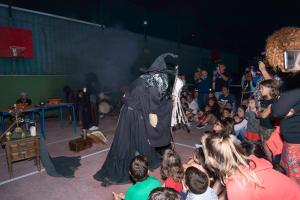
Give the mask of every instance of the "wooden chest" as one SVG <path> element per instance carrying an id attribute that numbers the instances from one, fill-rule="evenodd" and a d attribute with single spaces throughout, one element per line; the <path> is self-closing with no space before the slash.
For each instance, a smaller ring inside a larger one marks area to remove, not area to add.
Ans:
<path id="1" fill-rule="evenodd" d="M 85 141 L 84 139 L 80 137 L 70 141 L 69 143 L 69 147 L 71 151 L 73 151 L 78 152 L 86 149 L 91 147 L 92 146 L 92 142 L 91 139 L 87 138 Z"/>
<path id="2" fill-rule="evenodd" d="M 13 162 L 32 158 L 35 158 L 35 164 L 37 165 L 39 172 L 40 170 L 40 161 L 39 142 L 39 138 L 38 136 L 30 137 L 32 136 L 22 139 L 17 139 L 9 141 L 8 140 L 5 144 L 6 155 L 9 173 L 10 173 L 10 177 L 12 177 L 12 164 Z"/>

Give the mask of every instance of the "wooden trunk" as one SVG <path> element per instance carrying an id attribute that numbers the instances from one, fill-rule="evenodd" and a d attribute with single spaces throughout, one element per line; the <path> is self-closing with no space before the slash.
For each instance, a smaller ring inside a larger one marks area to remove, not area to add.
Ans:
<path id="1" fill-rule="evenodd" d="M 91 147 L 92 146 L 92 142 L 88 137 L 85 141 L 84 139 L 80 137 L 70 141 L 69 143 L 69 147 L 71 151 L 73 151 L 78 152 L 86 149 Z"/>

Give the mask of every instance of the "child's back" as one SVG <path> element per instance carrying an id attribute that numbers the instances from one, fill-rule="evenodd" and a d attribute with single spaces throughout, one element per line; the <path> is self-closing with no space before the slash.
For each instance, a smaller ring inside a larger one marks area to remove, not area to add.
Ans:
<path id="1" fill-rule="evenodd" d="M 126 196 L 122 193 L 117 194 L 113 192 L 114 199 L 118 199 L 133 200 L 147 200 L 149 195 L 153 189 L 157 188 L 161 186 L 160 181 L 155 178 L 148 175 L 148 161 L 146 157 L 141 155 L 137 155 L 131 162 L 129 168 L 129 173 L 132 179 L 132 180 L 136 183 L 127 189 Z"/>
<path id="2" fill-rule="evenodd" d="M 183 169 L 180 157 L 176 152 L 170 149 L 168 149 L 164 152 L 161 164 L 161 171 L 160 171 L 162 179 L 165 181 L 164 184 L 165 187 L 171 188 L 175 190 L 180 193 L 183 189 L 182 182 L 184 175 L 184 169 Z"/>
<path id="3" fill-rule="evenodd" d="M 194 167 L 188 167 L 185 173 L 185 185 L 187 189 L 188 192 L 186 200 L 218 200 L 218 198 L 216 194 L 213 189 L 209 187 L 209 181 L 207 175 L 201 171 Z"/>
<path id="4" fill-rule="evenodd" d="M 125 200 L 147 200 L 149 195 L 152 190 L 161 186 L 160 181 L 155 178 L 151 176 L 149 177 L 143 181 L 137 183 L 128 188 L 127 192 L 126 193 Z"/>
<path id="5" fill-rule="evenodd" d="M 208 187 L 206 191 L 204 193 L 200 194 L 196 194 L 189 192 L 188 193 L 186 200 L 218 200 L 218 198 L 215 192 L 212 188 Z"/>

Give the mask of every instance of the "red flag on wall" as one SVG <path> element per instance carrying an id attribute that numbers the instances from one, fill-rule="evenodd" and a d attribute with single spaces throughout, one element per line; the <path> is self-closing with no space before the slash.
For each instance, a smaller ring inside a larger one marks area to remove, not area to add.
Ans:
<path id="1" fill-rule="evenodd" d="M 10 27 L 0 26 L 0 57 L 17 57 L 32 58 L 33 56 L 32 33 L 32 31 L 28 29 L 14 28 Z"/>

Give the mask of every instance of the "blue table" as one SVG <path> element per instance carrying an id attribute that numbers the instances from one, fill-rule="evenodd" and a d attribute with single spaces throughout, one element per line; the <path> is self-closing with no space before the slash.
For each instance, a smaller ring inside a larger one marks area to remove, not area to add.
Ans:
<path id="1" fill-rule="evenodd" d="M 40 113 L 40 108 L 38 107 L 30 107 L 25 109 L 24 110 L 23 108 L 22 113 L 29 113 L 30 115 L 30 119 L 33 120 L 34 120 L 34 114 L 36 113 Z M 4 132 L 6 130 L 5 125 L 5 117 L 7 116 L 11 116 L 11 115 L 8 110 L 3 110 L 5 111 L 1 111 L 1 118 L 2 128 L 2 132 Z"/>
<path id="2" fill-rule="evenodd" d="M 60 124 L 62 128 L 64 126 L 63 121 L 63 109 L 66 108 L 71 109 L 72 117 L 72 123 L 74 136 L 76 133 L 76 117 L 75 108 L 75 104 L 71 103 L 61 103 L 59 104 L 46 104 L 42 106 L 40 106 L 40 119 L 41 133 L 44 137 L 46 136 L 45 125 L 45 113 L 47 110 L 60 109 Z"/>
<path id="3" fill-rule="evenodd" d="M 76 121 L 75 104 L 71 103 L 61 103 L 59 104 L 46 104 L 42 106 L 29 108 L 23 110 L 23 113 L 29 113 L 32 120 L 34 119 L 34 115 L 35 113 L 39 113 L 40 119 L 40 128 L 41 134 L 44 138 L 46 137 L 45 122 L 45 113 L 47 110 L 60 109 L 60 124 L 62 128 L 64 126 L 63 119 L 63 109 L 66 108 L 71 109 L 72 117 L 72 123 L 74 135 L 76 134 Z M 3 133 L 5 130 L 5 123 L 4 121 L 6 116 L 12 115 L 7 111 L 1 111 L 1 115 L 2 131 Z"/>

